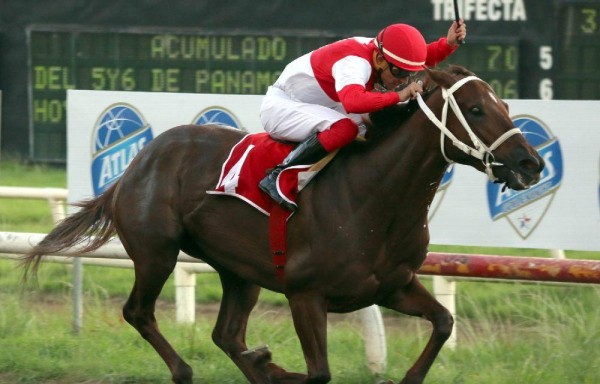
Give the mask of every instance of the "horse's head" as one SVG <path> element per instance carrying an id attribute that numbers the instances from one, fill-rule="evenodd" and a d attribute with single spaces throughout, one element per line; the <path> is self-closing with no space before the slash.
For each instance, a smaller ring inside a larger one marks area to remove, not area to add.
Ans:
<path id="1" fill-rule="evenodd" d="M 488 84 L 474 76 L 474 74 L 461 67 L 453 66 L 447 71 L 427 70 L 429 77 L 425 82 L 438 84 L 439 88 L 431 94 L 426 103 L 419 97 L 419 104 L 428 117 L 441 131 L 441 151 L 446 160 L 470 165 L 487 174 L 493 181 L 506 184 L 509 188 L 517 190 L 527 189 L 539 181 L 541 172 L 544 167 L 544 161 L 513 124 L 508 113 L 508 105 L 499 98 Z"/>

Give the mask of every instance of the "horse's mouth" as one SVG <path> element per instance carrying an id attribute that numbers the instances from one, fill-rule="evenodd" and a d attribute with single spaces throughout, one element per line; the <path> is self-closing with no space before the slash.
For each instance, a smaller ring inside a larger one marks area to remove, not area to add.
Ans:
<path id="1" fill-rule="evenodd" d="M 494 167 L 493 172 L 497 179 L 495 182 L 505 184 L 505 187 L 518 191 L 528 189 L 532 186 L 536 184 L 540 179 L 541 173 L 536 173 L 532 174 L 528 173 L 524 173 L 515 171 L 504 165 L 500 166 Z"/>

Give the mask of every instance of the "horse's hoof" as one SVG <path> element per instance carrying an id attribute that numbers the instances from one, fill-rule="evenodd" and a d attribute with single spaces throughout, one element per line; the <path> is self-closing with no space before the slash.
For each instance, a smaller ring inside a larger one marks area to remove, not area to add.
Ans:
<path id="1" fill-rule="evenodd" d="M 181 361 L 173 372 L 172 381 L 176 384 L 193 384 L 193 371 L 191 367 L 185 362 Z"/>
<path id="2" fill-rule="evenodd" d="M 403 380 L 398 384 L 423 384 L 423 379 L 421 378 L 410 378 L 404 377 Z"/>
<path id="3" fill-rule="evenodd" d="M 248 360 L 256 367 L 262 367 L 271 361 L 272 354 L 269 350 L 267 344 L 262 346 L 253 348 L 245 351 L 241 353 L 241 357 Z"/>
<path id="4" fill-rule="evenodd" d="M 306 375 L 292 372 L 288 372 L 275 364 L 271 363 L 266 365 L 268 376 L 272 383 L 277 384 L 291 384 L 304 383 L 306 379 Z"/>

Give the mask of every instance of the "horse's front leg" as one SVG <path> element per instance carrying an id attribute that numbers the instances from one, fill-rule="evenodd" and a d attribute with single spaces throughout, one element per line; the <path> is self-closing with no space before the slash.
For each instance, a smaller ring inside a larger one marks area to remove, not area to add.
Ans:
<path id="1" fill-rule="evenodd" d="M 422 285 L 415 275 L 409 284 L 395 292 L 379 304 L 386 307 L 393 309 L 405 314 L 424 317 L 432 323 L 433 330 L 430 338 L 425 348 L 415 363 L 407 372 L 400 384 L 421 384 L 423 381 L 443 345 L 450 335 L 453 327 L 453 318 L 449 311 L 438 302 Z"/>
<path id="2" fill-rule="evenodd" d="M 244 374 L 250 383 L 263 384 L 292 384 L 304 382 L 305 375 L 286 371 L 275 364 L 271 362 L 271 353 L 266 346 L 248 350 L 246 343 L 246 330 L 249 316 L 257 301 L 261 288 L 230 273 L 222 270 L 219 274 L 221 279 L 223 291 L 221 305 L 217 321 L 212 336 L 214 341 L 232 360 Z"/>
<path id="3" fill-rule="evenodd" d="M 312 383 L 316 384 L 329 382 L 331 378 L 328 361 L 327 352 L 327 306 L 325 298 L 319 293 L 313 292 L 299 293 L 288 296 L 290 306 L 295 329 L 301 344 L 307 365 L 308 373 L 305 383 Z"/>

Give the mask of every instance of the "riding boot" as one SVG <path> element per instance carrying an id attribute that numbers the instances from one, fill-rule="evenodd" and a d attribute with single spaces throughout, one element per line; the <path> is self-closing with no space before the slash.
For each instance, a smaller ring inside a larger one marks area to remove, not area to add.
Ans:
<path id="1" fill-rule="evenodd" d="M 260 189 L 266 193 L 277 203 L 291 211 L 296 211 L 296 206 L 287 202 L 278 192 L 276 182 L 277 178 L 281 171 L 291 166 L 298 165 L 307 165 L 312 164 L 322 159 L 328 153 L 321 144 L 316 133 L 314 133 L 296 147 L 283 161 L 283 162 L 267 172 L 267 176 L 260 181 L 259 185 Z"/>

